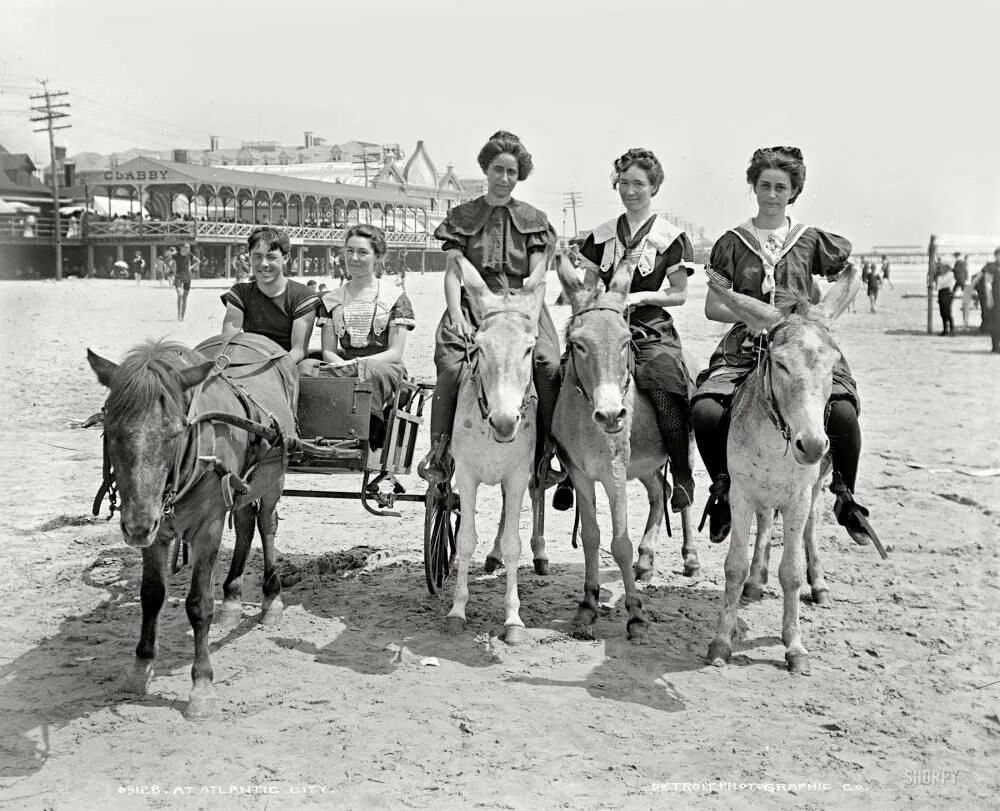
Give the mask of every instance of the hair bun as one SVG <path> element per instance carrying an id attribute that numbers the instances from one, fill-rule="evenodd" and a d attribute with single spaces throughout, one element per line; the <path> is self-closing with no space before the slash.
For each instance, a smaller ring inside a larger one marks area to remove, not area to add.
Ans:
<path id="1" fill-rule="evenodd" d="M 508 139 L 521 143 L 520 138 L 514 134 L 508 131 L 500 130 L 491 135 L 489 139 L 491 141 Z"/>

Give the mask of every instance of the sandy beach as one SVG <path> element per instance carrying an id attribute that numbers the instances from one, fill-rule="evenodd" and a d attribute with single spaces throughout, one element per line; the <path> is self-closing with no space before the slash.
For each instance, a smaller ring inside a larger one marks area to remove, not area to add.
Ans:
<path id="1" fill-rule="evenodd" d="M 583 553 L 570 547 L 571 514 L 548 512 L 549 577 L 533 575 L 527 546 L 531 511 L 522 511 L 521 615 L 529 629 L 526 644 L 512 649 L 496 638 L 503 628 L 503 574 L 473 578 L 466 634 L 446 637 L 442 627 L 451 596 L 429 597 L 422 578 L 422 505 L 402 504 L 400 518 L 375 519 L 353 501 L 283 500 L 278 545 L 286 565 L 302 577 L 285 591 L 285 616 L 277 629 L 258 626 L 260 546 L 249 563 L 243 622 L 231 633 L 214 630 L 212 652 L 221 717 L 200 725 L 184 720 L 193 643 L 183 605 L 190 571 L 175 574 L 161 618 L 157 674 L 145 699 L 123 698 L 114 691 L 118 676 L 131 662 L 139 628 L 140 553 L 123 545 L 117 523 L 89 516 L 101 469 L 100 430 L 68 430 L 67 421 L 96 412 L 105 396 L 85 360 L 86 347 L 115 360 L 144 338 L 169 336 L 190 345 L 221 330 L 223 280 L 195 282 L 185 323 L 176 322 L 173 290 L 155 284 L 93 280 L 0 283 L 3 339 L 0 474 L 5 482 L 0 530 L 7 551 L 0 575 L 0 805 L 12 808 L 100 808 L 149 807 L 262 808 L 324 803 L 352 807 L 649 808 L 692 803 L 713 807 L 992 806 L 1000 790 L 996 755 L 1000 740 L 1000 562 L 1000 476 L 976 475 L 1000 467 L 1000 357 L 989 354 L 989 337 L 972 331 L 947 338 L 926 335 L 926 303 L 919 297 L 926 268 L 898 266 L 873 315 L 862 293 L 834 330 L 860 384 L 864 449 L 857 489 L 891 554 L 883 563 L 872 548 L 859 548 L 833 523 L 830 496 L 820 538 L 834 605 L 820 610 L 803 591 L 803 639 L 812 656 L 811 678 L 790 677 L 783 662 L 776 549 L 764 600 L 743 606 L 733 665 L 719 670 L 704 662 L 721 603 L 725 549 L 697 535 L 703 570 L 693 579 L 682 574 L 678 540 L 661 535 L 655 578 L 641 589 L 651 624 L 649 646 L 627 644 L 620 576 L 609 553 L 602 553 L 602 609 L 593 643 L 566 634 L 583 587 Z M 416 378 L 433 379 L 433 333 L 443 305 L 440 275 L 406 277 L 419 324 L 407 342 L 407 365 Z M 687 304 L 675 314 L 685 347 L 704 364 L 722 331 L 703 317 L 705 281 L 697 274 Z M 480 538 L 491 538 L 500 507 L 498 490 L 481 498 Z M 633 543 L 645 519 L 646 499 L 637 482 L 630 490 Z M 696 505 L 699 517 L 709 480 L 698 459 Z M 216 583 L 228 567 L 233 533 L 226 531 Z M 551 275 L 546 299 L 555 301 L 559 284 Z M 345 476 L 335 486 L 356 489 L 360 480 Z M 424 491 L 417 476 L 405 481 L 412 493 Z M 473 561 L 478 569 L 488 550 L 484 540 Z M 552 314 L 561 326 L 568 310 L 559 306 Z"/>

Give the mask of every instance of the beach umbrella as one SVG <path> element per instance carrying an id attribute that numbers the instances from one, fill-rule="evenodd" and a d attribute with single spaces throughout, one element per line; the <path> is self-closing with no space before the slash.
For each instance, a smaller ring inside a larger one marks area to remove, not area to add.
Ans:
<path id="1" fill-rule="evenodd" d="M 114 267 L 122 268 L 126 270 L 130 267 L 127 262 L 123 260 L 119 260 L 114 263 Z"/>

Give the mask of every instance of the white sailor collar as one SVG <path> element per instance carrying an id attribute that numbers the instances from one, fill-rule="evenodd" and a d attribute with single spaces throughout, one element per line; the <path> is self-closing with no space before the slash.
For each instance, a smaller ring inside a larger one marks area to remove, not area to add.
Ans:
<path id="1" fill-rule="evenodd" d="M 666 251 L 675 240 L 683 234 L 683 230 L 672 224 L 660 215 L 653 215 L 655 218 L 649 231 L 638 248 L 638 257 L 635 268 L 643 277 L 653 271 L 657 254 Z M 617 225 L 620 216 L 599 224 L 593 231 L 594 246 L 604 244 L 601 266 L 602 271 L 608 271 L 611 267 L 626 259 L 624 247 L 618 237 Z"/>

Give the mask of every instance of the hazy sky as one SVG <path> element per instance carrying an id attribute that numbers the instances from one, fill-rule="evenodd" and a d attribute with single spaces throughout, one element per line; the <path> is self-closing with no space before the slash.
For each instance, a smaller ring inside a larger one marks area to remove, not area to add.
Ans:
<path id="1" fill-rule="evenodd" d="M 613 158 L 632 145 L 653 148 L 666 168 L 667 180 L 653 205 L 699 222 L 712 236 L 755 213 L 743 175 L 749 156 L 758 145 L 800 145 L 809 166 L 805 192 L 791 212 L 799 219 L 846 235 L 862 250 L 877 244 L 925 244 L 931 233 L 1000 234 L 1000 3 L 996 0 L 935 2 L 663 0 L 484 1 L 404 0 L 241 2 L 0 0 L 0 144 L 47 162 L 47 142 L 27 122 L 27 96 L 38 77 L 71 94 L 73 129 L 60 134 L 69 152 L 122 150 L 134 146 L 207 148 L 209 135 L 219 134 L 225 147 L 261 137 L 298 145 L 305 129 L 334 142 L 356 139 L 400 143 L 408 153 L 423 138 L 440 171 L 451 161 L 463 176 L 479 173 L 474 158 L 485 139 L 500 127 L 517 133 L 534 156 L 536 171 L 514 194 L 543 208 L 561 231 L 564 191 L 581 193 L 580 228 L 617 214 L 620 204 L 608 181 Z"/>

